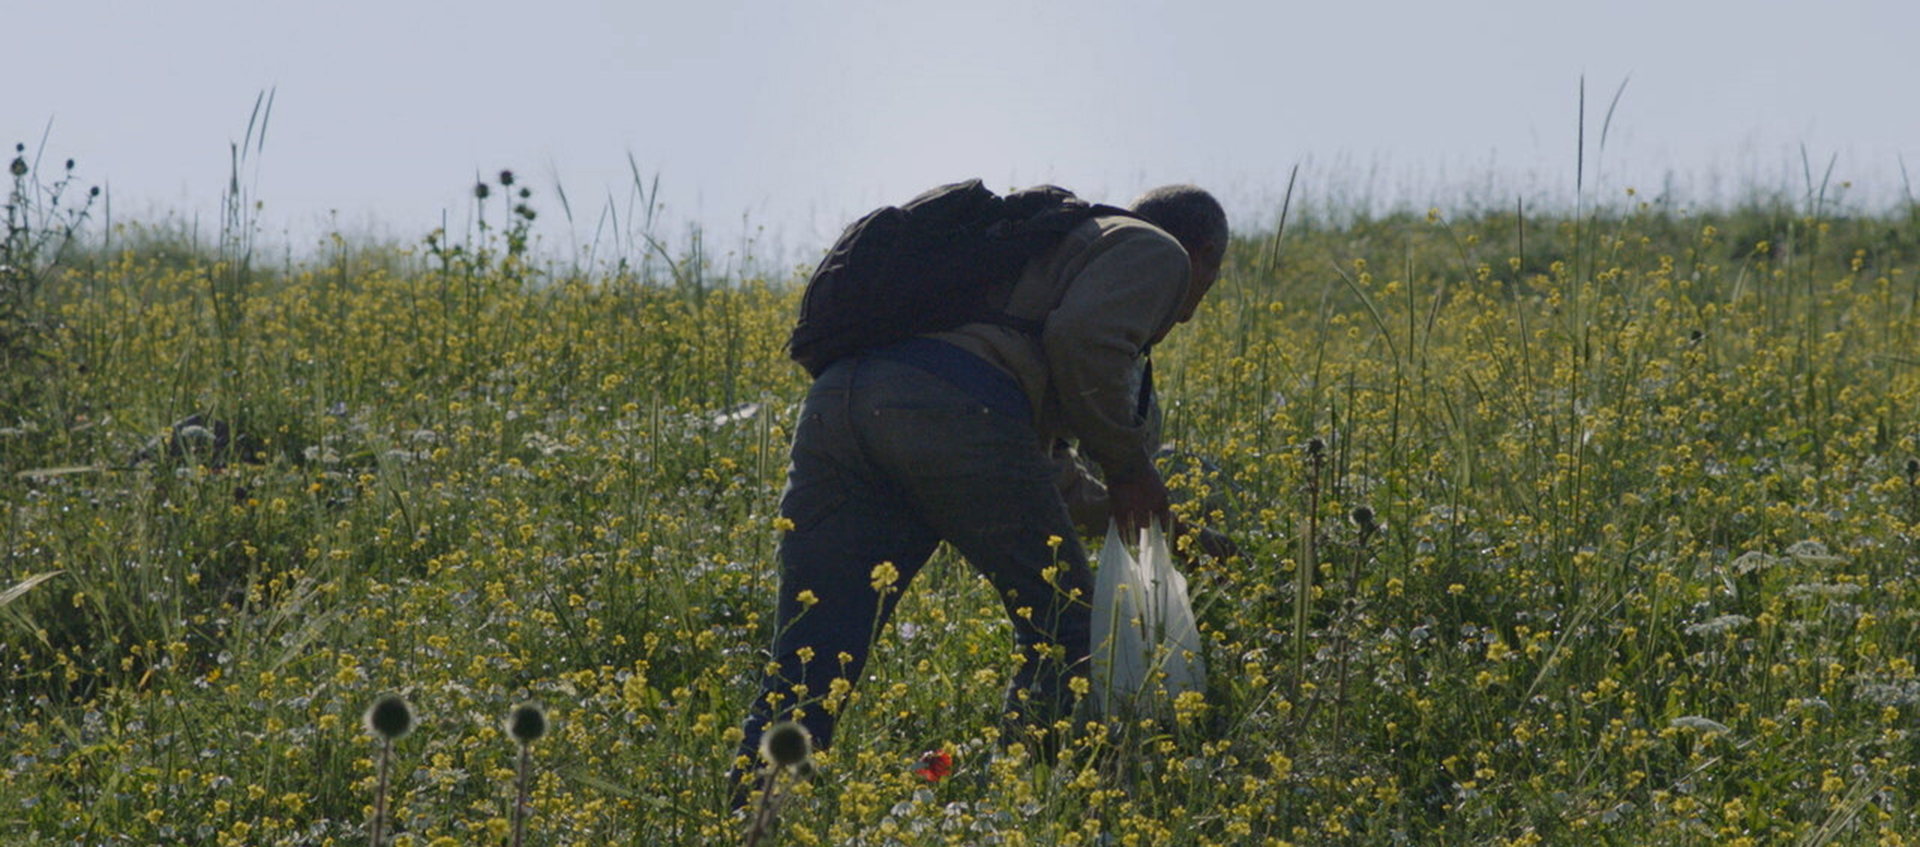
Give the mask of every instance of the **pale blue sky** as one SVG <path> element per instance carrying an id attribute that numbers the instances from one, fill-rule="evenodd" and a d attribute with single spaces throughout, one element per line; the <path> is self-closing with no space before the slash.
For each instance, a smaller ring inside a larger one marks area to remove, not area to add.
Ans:
<path id="1" fill-rule="evenodd" d="M 84 178 L 110 183 L 117 215 L 198 214 L 208 222 L 257 92 L 278 90 L 257 182 L 270 229 L 299 240 L 316 238 L 335 209 L 343 227 L 417 239 L 441 220 L 463 224 L 472 177 L 511 166 L 536 189 L 544 225 L 557 218 L 556 177 L 588 227 L 613 193 L 625 205 L 629 154 L 660 183 L 670 217 L 737 234 L 742 219 L 767 226 L 770 242 L 801 250 L 823 245 L 851 215 L 933 184 L 978 174 L 997 187 L 1048 181 L 1115 203 L 1152 184 L 1194 180 L 1220 193 L 1239 223 L 1270 223 L 1294 163 L 1310 196 L 1451 207 L 1464 202 L 1571 201 L 1578 82 L 1587 77 L 1589 186 L 1606 101 L 1629 74 L 1597 179 L 1605 197 L 1631 185 L 1656 194 L 1672 173 L 1680 200 L 1697 204 L 1743 184 L 1799 188 L 1801 144 L 1819 170 L 1836 154 L 1835 181 L 1853 180 L 1858 203 L 1901 197 L 1901 158 L 1920 169 L 1920 117 L 1909 90 L 1920 82 L 1920 4 L 1909 0 L 1702 0 L 1375 2 L 1161 2 L 1061 0 L 552 2 L 343 0 L 329 2 L 8 0 L 0 140 L 35 145 L 50 118 L 49 158 L 77 157 Z"/>

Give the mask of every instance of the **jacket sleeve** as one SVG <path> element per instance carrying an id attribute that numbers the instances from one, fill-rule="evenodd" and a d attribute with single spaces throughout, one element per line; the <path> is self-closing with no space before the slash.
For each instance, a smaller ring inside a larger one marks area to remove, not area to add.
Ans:
<path id="1" fill-rule="evenodd" d="M 1079 441 L 1079 449 L 1099 464 L 1108 482 L 1132 480 L 1152 470 L 1152 426 L 1137 416 L 1138 359 L 1147 343 L 1173 322 L 1191 277 L 1186 252 L 1168 235 L 1150 226 L 1126 226 L 1114 228 L 1090 247 L 1094 254 L 1068 284 L 1060 304 L 1048 317 L 1042 340 L 1066 429 Z"/>
<path id="2" fill-rule="evenodd" d="M 1070 443 L 1063 441 L 1054 443 L 1049 457 L 1055 469 L 1055 487 L 1067 507 L 1070 517 L 1083 536 L 1097 538 L 1103 534 L 1110 519 L 1110 501 L 1106 487 L 1099 475 Z M 1147 422 L 1148 446 L 1152 448 L 1160 443 L 1162 414 L 1156 399 L 1151 405 Z"/>

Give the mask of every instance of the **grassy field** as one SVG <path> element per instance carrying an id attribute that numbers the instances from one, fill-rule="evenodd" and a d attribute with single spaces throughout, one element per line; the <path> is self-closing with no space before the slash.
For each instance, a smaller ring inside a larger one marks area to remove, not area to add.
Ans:
<path id="1" fill-rule="evenodd" d="M 1920 638 L 1920 229 L 1909 215 L 1847 216 L 1792 201 L 1687 213 L 1625 197 L 1585 216 L 1436 212 L 1351 221 L 1297 214 L 1284 236 L 1242 231 L 1211 302 L 1157 354 L 1170 428 L 1187 513 L 1236 537 L 1246 557 L 1190 568 L 1213 678 L 1205 699 L 1113 746 L 1089 741 L 1045 766 L 1016 745 L 996 756 L 995 717 L 1014 648 L 994 596 L 946 551 L 911 589 L 817 774 L 785 808 L 777 837 L 790 844 L 1911 844 L 1920 841 L 1920 682 L 1913 663 Z M 558 273 L 529 260 L 498 189 L 490 229 L 394 249 L 336 241 L 304 261 L 265 261 L 237 237 L 198 249 L 162 232 L 93 233 L 54 267 L 52 247 L 16 250 L 0 451 L 0 841 L 10 844 L 364 844 L 369 836 L 379 749 L 360 716 L 381 692 L 403 693 L 420 724 L 394 746 L 391 833 L 414 847 L 508 843 L 517 751 L 501 724 L 516 703 L 543 702 L 554 729 L 533 747 L 529 844 L 718 844 L 741 838 L 721 781 L 768 644 L 776 501 L 803 375 L 780 351 L 796 302 L 796 280 L 728 278 L 694 258 Z M 936 748 L 954 756 L 955 774 L 929 783 L 913 763 Z"/>

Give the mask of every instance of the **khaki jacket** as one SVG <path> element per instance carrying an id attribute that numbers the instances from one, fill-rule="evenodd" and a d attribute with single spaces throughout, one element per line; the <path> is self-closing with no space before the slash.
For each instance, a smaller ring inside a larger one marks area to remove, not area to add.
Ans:
<path id="1" fill-rule="evenodd" d="M 1028 396 L 1042 450 L 1065 438 L 1077 439 L 1079 452 L 1098 464 L 1108 480 L 1132 479 L 1152 470 L 1152 456 L 1158 447 L 1157 408 L 1143 420 L 1137 413 L 1142 349 L 1174 323 L 1191 280 L 1187 253 L 1171 235 L 1141 220 L 1118 216 L 1093 218 L 1070 232 L 1056 248 L 1031 262 L 1010 290 L 989 292 L 989 301 L 1015 317 L 1044 318 L 1045 328 L 1038 337 L 996 324 L 978 323 L 931 335 L 975 354 L 1014 377 Z"/>

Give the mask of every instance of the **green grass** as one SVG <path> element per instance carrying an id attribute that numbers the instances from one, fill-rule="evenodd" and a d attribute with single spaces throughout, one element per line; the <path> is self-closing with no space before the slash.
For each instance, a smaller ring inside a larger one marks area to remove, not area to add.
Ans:
<path id="1" fill-rule="evenodd" d="M 1649 205 L 1572 217 L 1501 212 L 1291 220 L 1283 242 L 1245 232 L 1210 303 L 1158 353 L 1171 436 L 1218 471 L 1181 473 L 1189 514 L 1230 531 L 1248 555 L 1190 571 L 1214 677 L 1204 705 L 1115 749 L 1074 748 L 1053 766 L 988 753 L 1013 646 L 994 597 L 948 552 L 911 588 L 831 752 L 782 811 L 783 843 L 1213 844 L 1554 843 L 1907 843 L 1920 827 L 1915 660 L 1920 491 L 1910 464 L 1920 449 L 1920 232 L 1909 215 L 1845 217 L 1762 203 L 1684 214 Z M 528 843 L 712 844 L 740 839 L 721 780 L 768 644 L 776 499 L 803 374 L 779 350 L 796 303 L 795 279 L 719 279 L 695 258 L 652 273 L 550 274 L 494 228 L 456 252 L 340 243 L 305 262 L 237 264 L 153 233 L 67 259 L 33 294 L 45 327 L 34 390 L 0 419 L 0 602 L 0 841 L 26 843 L 355 844 L 368 837 L 378 747 L 358 718 L 381 691 L 404 692 L 421 721 L 395 748 L 391 830 L 415 843 L 506 844 L 518 750 L 500 726 L 515 703 L 546 703 L 554 728 L 536 747 Z M 934 785 L 911 774 L 922 750 L 953 751 L 957 775 Z M 229 426 L 225 446 L 171 428 L 192 413 Z M 1348 519 L 1362 505 L 1378 515 L 1373 534 Z"/>

